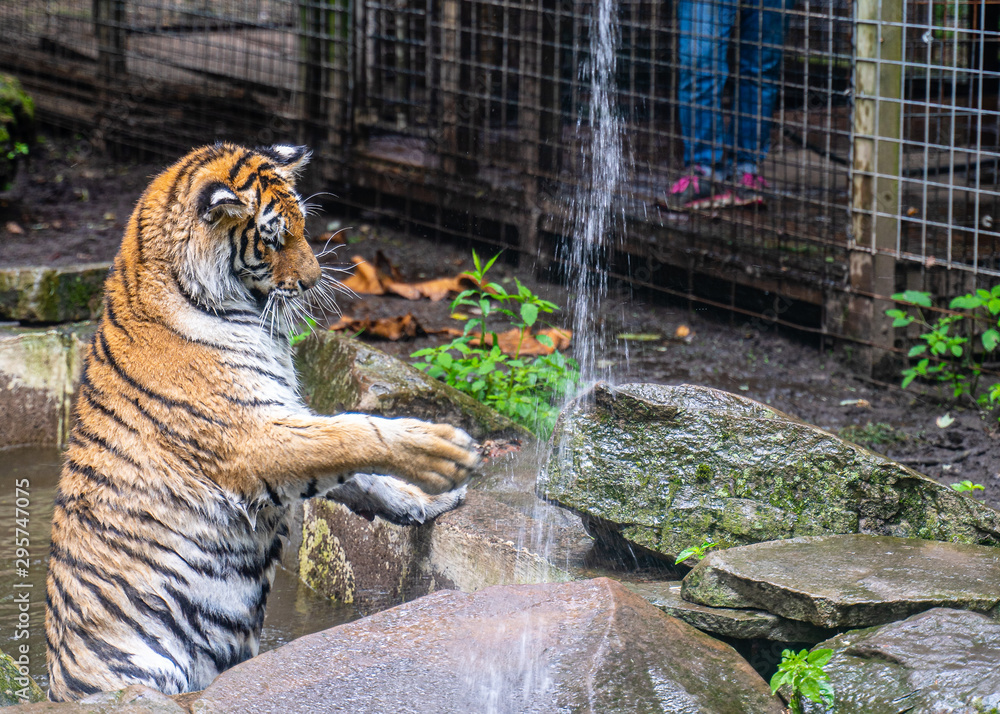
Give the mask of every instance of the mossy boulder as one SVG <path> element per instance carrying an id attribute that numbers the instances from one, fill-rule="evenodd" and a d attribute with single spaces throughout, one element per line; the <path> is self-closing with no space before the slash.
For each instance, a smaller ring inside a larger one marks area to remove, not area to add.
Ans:
<path id="1" fill-rule="evenodd" d="M 27 154 L 35 138 L 34 103 L 30 96 L 25 93 L 17 79 L 10 75 L 0 73 L 0 191 L 8 189 L 16 174 L 18 164 Z"/>
<path id="2" fill-rule="evenodd" d="M 722 548 L 800 536 L 860 533 L 1000 546 L 1000 513 L 895 462 L 750 399 L 706 387 L 633 384 L 616 387 L 601 384 L 565 409 L 555 426 L 553 453 L 539 479 L 539 494 L 582 515 L 590 533 L 610 544 L 629 549 L 643 549 L 673 559 L 684 549 L 713 538 Z"/>
<path id="3" fill-rule="evenodd" d="M 20 703 L 39 702 L 45 699 L 45 694 L 39 686 L 27 673 L 27 665 L 24 661 L 20 664 L 10 655 L 0 651 L 0 707 L 12 706 Z M 26 659 L 28 655 L 22 655 Z"/>
<path id="4" fill-rule="evenodd" d="M 530 432 L 469 396 L 417 370 L 404 362 L 352 338 L 325 331 L 317 331 L 297 346 L 296 361 L 304 398 L 311 408 L 318 413 L 362 412 L 389 417 L 403 416 L 450 424 L 465 429 L 473 438 L 480 440 L 500 433 L 528 437 Z"/>
<path id="5" fill-rule="evenodd" d="M 111 263 L 87 263 L 78 265 L 58 268 L 41 266 L 10 268 L 0 270 L 0 319 L 16 320 L 25 324 L 58 323 L 96 319 L 102 312 L 103 288 Z"/>

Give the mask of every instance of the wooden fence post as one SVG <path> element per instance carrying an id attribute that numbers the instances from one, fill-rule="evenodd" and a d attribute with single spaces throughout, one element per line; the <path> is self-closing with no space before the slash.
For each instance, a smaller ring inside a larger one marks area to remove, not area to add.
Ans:
<path id="1" fill-rule="evenodd" d="M 856 25 L 855 109 L 853 131 L 853 164 L 851 172 L 851 209 L 852 213 L 849 260 L 850 285 L 844 334 L 869 343 L 859 353 L 858 366 L 870 374 L 887 355 L 893 340 L 891 322 L 883 313 L 892 304 L 884 298 L 895 292 L 895 257 L 890 253 L 896 249 L 899 226 L 899 176 L 901 152 L 902 72 L 902 0 L 857 0 Z"/>

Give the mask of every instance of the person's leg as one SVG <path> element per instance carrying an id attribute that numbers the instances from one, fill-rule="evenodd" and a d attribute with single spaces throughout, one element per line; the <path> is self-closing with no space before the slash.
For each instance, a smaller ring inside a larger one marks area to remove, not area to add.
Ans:
<path id="1" fill-rule="evenodd" d="M 680 125 L 684 146 L 684 162 L 687 167 L 699 167 L 720 173 L 722 168 L 725 122 L 721 110 L 721 92 L 728 76 L 727 47 L 735 18 L 736 6 L 732 0 L 680 0 L 678 4 L 678 95 Z"/>
<path id="2" fill-rule="evenodd" d="M 781 89 L 780 76 L 784 35 L 786 0 L 742 0 L 740 11 L 740 35 L 738 49 L 740 69 L 736 123 L 736 177 L 738 181 L 744 173 L 756 174 L 764 157 L 769 150 L 772 116 Z"/>

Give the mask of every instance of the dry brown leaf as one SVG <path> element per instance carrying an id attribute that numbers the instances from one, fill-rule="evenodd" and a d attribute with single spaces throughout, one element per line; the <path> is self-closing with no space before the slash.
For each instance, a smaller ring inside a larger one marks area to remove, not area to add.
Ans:
<path id="1" fill-rule="evenodd" d="M 354 333 L 364 332 L 365 336 L 392 341 L 396 341 L 428 335 L 443 334 L 449 336 L 457 336 L 463 334 L 454 328 L 432 329 L 426 329 L 410 312 L 404 315 L 386 318 L 367 318 L 359 319 L 343 316 L 333 325 L 329 329 L 333 331 L 346 331 Z"/>
<path id="2" fill-rule="evenodd" d="M 502 352 L 508 355 L 530 356 L 547 355 L 557 350 L 565 349 L 570 345 L 572 331 L 553 328 L 546 328 L 538 332 L 539 335 L 547 335 L 552 341 L 554 346 L 550 347 L 540 342 L 531 334 L 526 335 L 522 341 L 520 330 L 512 327 L 510 330 L 497 334 L 497 342 Z M 480 344 L 484 342 L 488 347 L 493 345 L 492 335 L 487 335 L 484 341 L 481 336 L 477 335 L 472 344 Z"/>
<path id="3" fill-rule="evenodd" d="M 452 294 L 456 294 L 464 290 L 478 287 L 477 282 L 470 276 L 463 273 L 457 276 L 426 281 L 413 285 L 422 295 L 432 301 L 439 301 Z"/>
<path id="4" fill-rule="evenodd" d="M 386 292 L 376 268 L 359 256 L 353 256 L 351 259 L 355 267 L 354 274 L 342 281 L 343 285 L 358 294 L 381 295 Z"/>
<path id="5" fill-rule="evenodd" d="M 325 245 L 342 245 L 346 244 L 345 235 L 346 237 L 346 229 L 339 229 L 335 231 L 326 231 L 314 239 L 310 237 L 310 242 Z"/>
<path id="6" fill-rule="evenodd" d="M 400 272 L 382 252 L 378 250 L 373 263 L 369 263 L 359 256 L 355 256 L 351 259 L 355 266 L 355 273 L 343 281 L 344 285 L 359 294 L 377 295 L 394 294 L 409 300 L 417 300 L 427 298 L 433 301 L 439 301 L 453 294 L 478 285 L 471 276 L 464 274 L 452 277 L 436 279 L 415 283 L 404 282 Z"/>

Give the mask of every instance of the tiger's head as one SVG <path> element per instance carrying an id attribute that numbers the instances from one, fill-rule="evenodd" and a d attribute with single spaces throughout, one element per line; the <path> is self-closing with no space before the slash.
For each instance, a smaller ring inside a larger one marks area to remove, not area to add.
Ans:
<path id="1" fill-rule="evenodd" d="M 171 235 L 171 261 L 179 284 L 193 301 L 215 311 L 253 305 L 263 314 L 273 309 L 284 324 L 303 314 L 304 297 L 321 282 L 322 270 L 306 238 L 304 217 L 307 208 L 295 189 L 295 178 L 311 157 L 307 147 L 283 145 L 249 149 L 229 144 L 220 144 L 197 149 L 165 172 L 159 192 L 167 216 L 164 233 Z"/>

